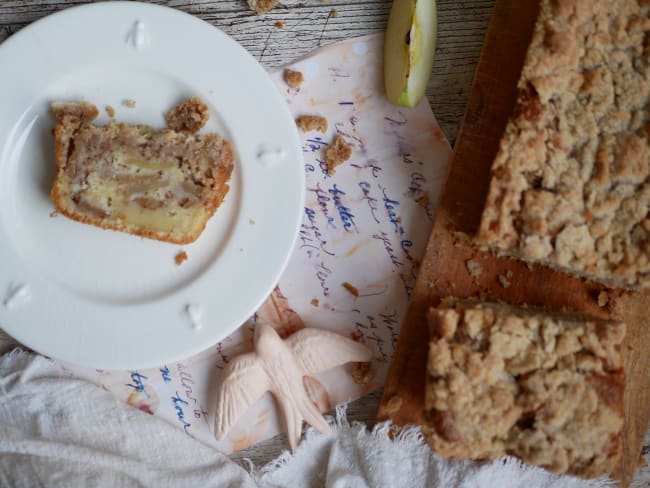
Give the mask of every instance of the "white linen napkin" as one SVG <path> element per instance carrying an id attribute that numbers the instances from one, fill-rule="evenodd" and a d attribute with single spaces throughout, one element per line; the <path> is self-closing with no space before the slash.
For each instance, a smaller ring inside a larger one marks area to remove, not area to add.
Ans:
<path id="1" fill-rule="evenodd" d="M 178 487 L 197 486 L 330 487 L 334 488 L 353 487 L 502 487 L 598 488 L 616 486 L 613 482 L 601 479 L 586 482 L 573 477 L 553 475 L 539 468 L 527 467 L 511 458 L 480 465 L 465 461 L 446 461 L 431 453 L 417 427 L 409 428 L 393 439 L 388 436 L 391 426 L 386 423 L 379 424 L 370 432 L 363 423 L 347 423 L 344 407 L 338 407 L 336 419 L 330 419 L 333 434 L 325 436 L 308 429 L 301 444 L 293 455 L 288 451 L 260 470 L 252 466 L 249 473 L 215 449 L 192 438 L 163 420 L 125 404 L 91 382 L 70 376 L 56 363 L 46 358 L 17 349 L 0 357 L 0 486 L 22 487 L 45 486 L 65 487 L 70 486 L 128 487 L 135 486 Z"/>

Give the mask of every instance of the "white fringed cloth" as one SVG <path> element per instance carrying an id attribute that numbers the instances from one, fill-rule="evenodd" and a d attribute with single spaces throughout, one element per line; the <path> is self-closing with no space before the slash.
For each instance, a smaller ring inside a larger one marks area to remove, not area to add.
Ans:
<path id="1" fill-rule="evenodd" d="M 247 471 L 218 451 L 191 438 L 182 431 L 160 419 L 128 406 L 94 384 L 66 375 L 56 363 L 46 358 L 17 349 L 0 357 L 0 486 L 22 487 L 49 486 L 63 487 L 72 486 L 123 487 L 142 486 L 171 487 L 177 486 L 296 487 L 513 487 L 593 488 L 616 486 L 612 482 L 604 479 L 585 481 L 570 477 L 553 475 L 541 469 L 524 466 L 515 459 L 507 458 L 487 464 L 443 460 L 431 453 L 417 427 L 408 428 L 392 439 L 388 435 L 391 427 L 388 423 L 379 424 L 371 432 L 361 423 L 347 423 L 344 406 L 337 409 L 335 418 L 330 420 L 333 434 L 325 436 L 307 428 L 302 442 L 294 453 L 286 452 L 276 460 L 259 469 L 251 465 Z"/>

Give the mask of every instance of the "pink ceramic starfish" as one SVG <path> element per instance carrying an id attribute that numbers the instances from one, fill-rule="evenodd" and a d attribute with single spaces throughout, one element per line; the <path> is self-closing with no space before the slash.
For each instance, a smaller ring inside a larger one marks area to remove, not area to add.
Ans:
<path id="1" fill-rule="evenodd" d="M 235 357 L 222 372 L 221 381 L 216 390 L 214 433 L 217 439 L 222 439 L 244 411 L 268 390 L 274 395 L 284 415 L 290 446 L 294 450 L 300 438 L 303 419 L 325 435 L 331 431 L 329 425 L 307 394 L 303 385 L 303 377 L 349 362 L 367 362 L 373 357 L 369 349 L 363 345 L 336 333 L 312 328 L 301 329 L 283 341 L 271 325 L 257 324 L 254 339 L 255 351 Z"/>

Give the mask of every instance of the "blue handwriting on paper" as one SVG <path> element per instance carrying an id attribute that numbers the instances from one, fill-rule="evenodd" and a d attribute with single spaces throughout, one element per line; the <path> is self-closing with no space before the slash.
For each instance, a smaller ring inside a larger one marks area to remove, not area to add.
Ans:
<path id="1" fill-rule="evenodd" d="M 171 382 L 172 380 L 172 378 L 170 376 L 170 371 L 168 367 L 167 366 L 163 366 L 165 367 L 159 369 L 160 372 L 162 376 L 163 381 L 166 383 Z"/>
<path id="2" fill-rule="evenodd" d="M 389 197 L 386 188 L 382 188 L 383 198 L 383 203 L 388 215 L 389 220 L 393 225 L 396 233 L 399 233 L 399 235 L 404 235 L 405 231 L 401 224 L 401 218 L 397 214 L 397 208 L 400 204 L 400 202 Z"/>
<path id="3" fill-rule="evenodd" d="M 315 136 L 317 137 L 311 138 L 306 140 L 306 144 L 302 148 L 303 152 L 310 153 L 316 152 L 320 151 L 323 146 L 327 146 L 329 144 L 323 140 L 320 136 Z"/>
<path id="4" fill-rule="evenodd" d="M 396 267 L 401 267 L 404 262 L 400 261 L 393 248 L 389 236 L 382 230 L 381 233 L 372 235 L 373 239 L 380 240 L 383 244 L 386 251 L 391 260 L 392 264 Z"/>
<path id="5" fill-rule="evenodd" d="M 377 160 L 373 159 L 368 159 L 363 166 L 355 163 L 351 163 L 351 166 L 362 170 L 365 169 L 370 169 L 373 177 L 378 179 L 380 172 L 381 174 L 382 168 L 377 165 Z"/>
<path id="6" fill-rule="evenodd" d="M 381 223 L 377 217 L 376 212 L 378 209 L 378 203 L 377 199 L 371 196 L 370 193 L 372 187 L 370 183 L 362 181 L 357 184 L 361 189 L 363 193 L 363 199 L 367 204 L 370 209 L 371 214 L 375 222 L 378 224 Z"/>
<path id="7" fill-rule="evenodd" d="M 356 225 L 354 221 L 355 217 L 347 206 L 343 205 L 341 198 L 342 195 L 346 195 L 346 193 L 339 189 L 335 183 L 333 187 L 328 190 L 332 196 L 341 221 L 345 230 L 349 232 L 351 228 L 356 228 Z"/>
<path id="8" fill-rule="evenodd" d="M 412 256 L 409 250 L 413 245 L 412 241 L 405 239 L 399 243 L 403 253 L 410 265 L 410 269 L 400 272 L 400 278 L 403 284 L 405 291 L 410 299 L 417 277 L 417 272 L 419 264 L 418 260 Z"/>
<path id="9" fill-rule="evenodd" d="M 397 140 L 398 154 L 402 155 L 411 153 L 410 146 L 408 142 L 404 136 L 400 134 L 398 129 L 402 126 L 406 124 L 408 120 L 404 114 L 399 110 L 398 113 L 402 120 L 397 120 L 394 118 L 386 116 L 384 118 L 388 123 L 389 130 L 385 132 L 393 135 Z"/>
<path id="10" fill-rule="evenodd" d="M 143 375 L 137 371 L 132 371 L 130 375 L 132 383 L 125 385 L 139 392 L 145 393 L 149 397 L 148 393 L 143 382 L 143 380 L 149 379 L 147 376 Z"/>
<path id="11" fill-rule="evenodd" d="M 385 341 L 378 333 L 380 329 L 376 322 L 377 319 L 372 315 L 367 315 L 366 317 L 367 323 L 361 322 L 355 322 L 355 327 L 356 333 L 365 338 L 366 342 L 371 342 L 375 344 L 382 361 L 389 361 L 389 356 L 385 349 Z"/>
<path id="12" fill-rule="evenodd" d="M 311 258 L 314 253 L 314 250 L 320 250 L 330 256 L 334 256 L 334 253 L 327 249 L 327 242 L 324 238 L 322 233 L 316 222 L 316 213 L 308 207 L 305 207 L 305 213 L 309 223 L 309 226 L 303 222 L 299 232 L 299 236 L 301 243 L 300 248 L 306 248 L 307 255 Z M 313 245 L 315 241 L 319 246 Z"/>
<path id="13" fill-rule="evenodd" d="M 188 400 L 192 400 L 197 405 L 197 399 L 193 395 L 193 389 L 191 385 L 194 385 L 195 383 L 191 374 L 186 368 L 186 366 L 179 362 L 177 364 L 177 368 L 180 376 L 181 384 L 185 390 L 186 396 Z"/>
<path id="14" fill-rule="evenodd" d="M 329 287 L 326 285 L 327 279 L 332 272 L 332 270 L 327 267 L 323 261 L 321 261 L 317 268 L 316 276 L 319 282 L 324 296 L 329 297 L 330 295 Z"/>
<path id="15" fill-rule="evenodd" d="M 413 172 L 411 175 L 410 184 L 409 184 L 407 196 L 412 197 L 418 197 L 422 196 L 426 182 L 426 177 L 421 173 L 417 172 Z"/>
<path id="16" fill-rule="evenodd" d="M 394 351 L 396 347 L 397 341 L 399 336 L 399 332 L 396 328 L 399 326 L 397 318 L 397 311 L 395 310 L 391 313 L 379 313 L 379 317 L 381 318 L 382 322 L 390 332 L 391 338 L 391 342 L 392 350 Z"/>
<path id="17" fill-rule="evenodd" d="M 323 214 L 327 220 L 328 225 L 335 229 L 336 229 L 335 221 L 334 217 L 329 215 L 328 202 L 332 200 L 327 194 L 327 192 L 321 188 L 320 183 L 317 183 L 315 188 L 309 188 L 308 191 L 313 192 L 316 196 L 318 204 Z"/>
<path id="18" fill-rule="evenodd" d="M 183 400 L 177 391 L 175 396 L 171 397 L 174 407 L 177 413 L 177 417 L 179 421 L 183 424 L 183 428 L 187 434 L 187 429 L 192 425 L 185 419 L 185 415 L 183 407 L 189 405 L 187 401 Z"/>
<path id="19" fill-rule="evenodd" d="M 230 360 L 228 356 L 224 351 L 224 343 L 232 342 L 232 337 L 228 336 L 224 340 L 217 343 L 217 353 L 220 359 L 223 364 L 217 363 L 216 367 L 221 370 L 225 367 L 225 364 L 228 364 Z"/>

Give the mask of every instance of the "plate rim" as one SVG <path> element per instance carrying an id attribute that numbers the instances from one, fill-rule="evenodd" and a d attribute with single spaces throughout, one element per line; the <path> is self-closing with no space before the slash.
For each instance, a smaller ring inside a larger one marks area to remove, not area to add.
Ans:
<path id="1" fill-rule="evenodd" d="M 169 20 L 183 18 L 185 22 L 201 25 L 203 30 L 212 33 L 208 37 L 228 43 L 250 65 L 250 69 L 256 70 L 267 95 L 272 92 L 276 107 L 282 113 L 277 116 L 283 119 L 291 141 L 287 157 L 291 161 L 287 162 L 296 177 L 292 183 L 299 182 L 298 188 L 292 185 L 293 199 L 300 203 L 282 217 L 290 220 L 291 235 L 284 237 L 282 249 L 276 251 L 277 256 L 271 260 L 263 283 L 259 283 L 247 303 L 246 313 L 241 313 L 238 322 L 218 327 L 202 327 L 200 331 L 192 330 L 185 322 L 185 317 L 175 317 L 192 339 L 174 354 L 146 354 L 120 353 L 116 359 L 106 359 L 110 354 L 100 358 L 81 353 L 81 349 L 88 346 L 88 333 L 67 351 L 59 349 L 53 351 L 41 340 L 34 340 L 33 332 L 51 324 L 25 324 L 23 320 L 14 318 L 22 314 L 11 313 L 0 302 L 0 327 L 23 344 L 49 356 L 78 365 L 106 370 L 117 369 L 135 369 L 155 367 L 165 363 L 184 359 L 202 351 L 226 337 L 245 322 L 265 300 L 275 287 L 288 263 L 297 240 L 305 198 L 305 185 L 299 135 L 288 107 L 282 98 L 280 91 L 267 72 L 239 43 L 215 26 L 195 16 L 170 7 L 142 2 L 111 1 L 72 7 L 51 14 L 28 25 L 0 44 L 0 57 L 20 45 L 21 41 L 49 28 L 55 22 L 66 22 L 66 17 L 73 19 L 79 15 L 93 16 L 107 10 L 120 9 L 120 13 L 137 17 L 141 11 L 153 11 Z M 7 152 L 12 138 L 4 132 L 0 119 L 0 167 L 10 164 Z M 238 214 L 236 225 L 242 225 L 242 219 L 247 218 L 243 211 L 245 195 L 236 210 Z M 240 153 L 239 167 L 243 169 L 245 164 L 253 165 L 254 161 L 244 160 L 244 153 Z M 150 306 L 146 304 L 116 307 L 123 310 Z M 96 313 L 107 313 L 107 308 L 93 304 Z M 4 235 L 4 221 L 0 214 L 0 236 Z M 6 291 L 0 287 L 0 297 L 4 302 Z M 152 300 L 154 307 L 164 300 Z M 206 273 L 196 280 L 208 279 Z M 58 308 L 47 303 L 49 310 Z M 227 255 L 221 255 L 218 260 L 223 260 Z M 172 293 L 172 298 L 182 293 Z M 134 356 L 129 360 L 125 356 Z"/>

